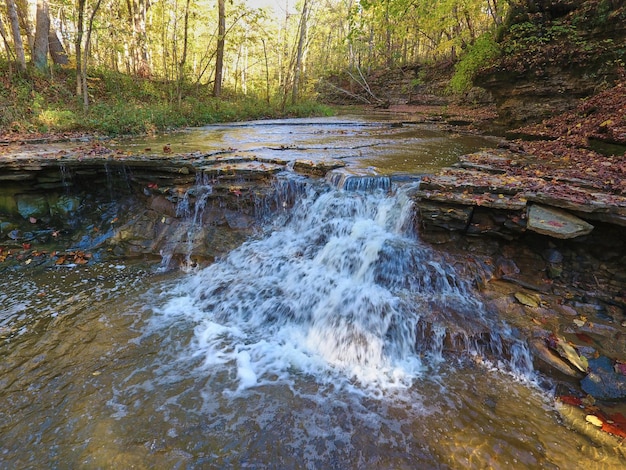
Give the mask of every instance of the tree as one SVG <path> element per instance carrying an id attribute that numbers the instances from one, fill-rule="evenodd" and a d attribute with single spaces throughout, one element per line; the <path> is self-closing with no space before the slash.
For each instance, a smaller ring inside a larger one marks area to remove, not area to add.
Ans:
<path id="1" fill-rule="evenodd" d="M 41 72 L 47 71 L 48 67 L 49 38 L 50 28 L 50 20 L 47 0 L 37 0 L 36 19 L 36 29 L 33 47 L 32 61 L 36 69 Z"/>
<path id="2" fill-rule="evenodd" d="M 134 73 L 141 77 L 150 77 L 151 71 L 148 54 L 147 37 L 147 17 L 150 4 L 150 0 L 126 0 L 131 22 L 133 35 L 133 41 Z"/>
<path id="3" fill-rule="evenodd" d="M 19 25 L 19 20 L 16 7 L 14 0 L 6 0 L 8 14 L 11 26 L 16 57 L 20 71 L 26 71 L 26 63 L 24 50 Z"/>
<path id="4" fill-rule="evenodd" d="M 181 59 L 179 63 L 177 89 L 178 87 L 178 102 L 180 106 L 182 99 L 182 87 L 184 79 L 184 70 L 187 58 L 188 48 L 189 21 L 190 0 L 186 0 L 184 15 L 184 29 L 183 50 Z"/>
<path id="5" fill-rule="evenodd" d="M 220 97 L 222 89 L 223 71 L 224 55 L 226 30 L 225 15 L 225 0 L 218 0 L 218 34 L 216 56 L 215 75 L 214 79 L 213 96 L 216 97 Z"/>
<path id="6" fill-rule="evenodd" d="M 7 56 L 7 61 L 9 65 L 9 72 L 10 76 L 12 73 L 11 58 L 12 53 L 8 40 L 6 31 L 1 16 L 0 18 L 0 35 L 2 38 L 5 49 Z"/>
<path id="7" fill-rule="evenodd" d="M 87 64 L 91 35 L 93 28 L 93 22 L 102 0 L 98 0 L 92 9 L 86 31 L 84 22 L 86 4 L 86 0 L 78 0 L 78 13 L 77 32 L 75 41 L 76 57 L 76 71 L 77 81 L 76 92 L 77 96 L 82 97 L 84 110 L 89 109 L 89 98 L 87 84 Z M 86 33 L 85 41 L 83 45 L 83 37 Z"/>
<path id="8" fill-rule="evenodd" d="M 304 0 L 299 26 L 299 36 L 296 55 L 292 93 L 292 102 L 295 104 L 298 100 L 300 82 L 303 66 L 303 60 L 305 52 L 305 48 L 307 32 L 307 25 L 309 10 L 309 0 Z"/>

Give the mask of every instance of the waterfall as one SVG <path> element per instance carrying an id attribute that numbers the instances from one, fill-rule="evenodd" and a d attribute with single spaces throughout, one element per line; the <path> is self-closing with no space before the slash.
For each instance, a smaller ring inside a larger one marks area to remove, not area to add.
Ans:
<path id="1" fill-rule="evenodd" d="M 213 188 L 209 182 L 208 177 L 202 173 L 197 173 L 195 185 L 188 189 L 178 200 L 176 206 L 176 216 L 181 222 L 170 239 L 167 244 L 161 252 L 162 258 L 160 268 L 161 271 L 166 271 L 170 268 L 170 264 L 174 255 L 178 250 L 184 257 L 180 266 L 183 271 L 189 271 L 193 268 L 194 264 L 191 258 L 195 244 L 203 232 L 203 225 L 202 220 L 207 201 L 213 192 Z"/>
<path id="2" fill-rule="evenodd" d="M 194 354 L 202 356 L 206 367 L 221 367 L 225 364 L 235 366 L 240 388 L 281 380 L 294 370 L 325 380 L 338 375 L 367 385 L 386 386 L 407 385 L 425 371 L 452 356 L 466 361 L 478 358 L 521 373 L 530 373 L 531 365 L 522 358 L 528 350 L 512 333 L 484 308 L 467 280 L 462 279 L 440 254 L 419 240 L 413 229 L 412 216 L 411 184 L 397 189 L 344 190 L 311 183 L 293 209 L 277 219 L 263 237 L 246 242 L 222 260 L 192 275 L 181 287 L 183 293 L 164 310 L 173 315 L 192 316 L 197 323 Z"/>

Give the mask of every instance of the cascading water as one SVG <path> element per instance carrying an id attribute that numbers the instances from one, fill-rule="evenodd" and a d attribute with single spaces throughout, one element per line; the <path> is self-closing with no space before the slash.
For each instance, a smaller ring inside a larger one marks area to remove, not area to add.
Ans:
<path id="1" fill-rule="evenodd" d="M 183 271 L 187 271 L 191 270 L 194 264 L 191 258 L 196 238 L 201 234 L 202 224 L 202 219 L 207 202 L 213 191 L 212 187 L 207 176 L 202 173 L 198 173 L 196 180 L 196 184 L 184 193 L 177 202 L 176 209 L 176 217 L 183 220 L 161 253 L 162 258 L 160 270 L 165 271 L 169 269 L 174 253 L 181 245 L 185 246 L 182 250 L 184 257 L 181 263 L 181 267 Z M 193 197 L 193 203 L 189 200 Z"/>
<path id="2" fill-rule="evenodd" d="M 532 369 L 530 358 L 524 345 L 486 311 L 473 292 L 468 282 L 461 279 L 442 257 L 416 238 L 412 224 L 413 212 L 409 185 L 391 193 L 387 179 L 380 179 L 381 189 L 375 189 L 374 178 L 364 183 L 369 191 L 350 191 L 332 188 L 327 185 L 312 185 L 294 208 L 274 223 L 265 237 L 247 242 L 224 259 L 194 274 L 182 288 L 185 308 L 181 311 L 181 296 L 173 299 L 164 311 L 173 316 L 192 314 L 196 323 L 195 354 L 203 356 L 205 367 L 232 366 L 239 381 L 238 389 L 284 380 L 294 370 L 315 376 L 317 380 L 355 379 L 365 388 L 408 385 L 425 370 L 436 365 L 450 351 L 460 358 L 481 357 L 521 374 L 529 374 Z"/>

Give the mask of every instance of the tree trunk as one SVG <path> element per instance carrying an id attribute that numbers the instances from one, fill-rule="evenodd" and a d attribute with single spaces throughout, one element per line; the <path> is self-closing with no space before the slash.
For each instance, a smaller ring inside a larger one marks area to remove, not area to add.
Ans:
<path id="1" fill-rule="evenodd" d="M 25 55 L 19 25 L 19 20 L 14 0 L 6 0 L 7 7 L 13 38 L 16 57 L 20 71 L 26 71 L 26 66 Z"/>
<path id="2" fill-rule="evenodd" d="M 31 22 L 31 16 L 29 4 L 29 0 L 15 0 L 15 3 L 20 25 L 21 30 L 26 38 L 28 46 L 31 50 L 33 49 L 35 36 L 34 32 L 34 28 Z"/>
<path id="3" fill-rule="evenodd" d="M 140 77 L 149 77 L 151 73 L 151 69 L 149 64 L 148 57 L 146 26 L 147 13 L 150 6 L 149 0 L 126 0 L 126 3 L 129 15 L 129 22 L 132 33 L 132 43 L 130 46 L 130 50 L 132 57 L 133 72 Z"/>
<path id="4" fill-rule="evenodd" d="M 35 38 L 33 46 L 32 62 L 36 69 L 41 72 L 46 72 L 48 68 L 49 35 L 50 29 L 50 20 L 47 0 L 37 0 L 36 21 L 36 27 Z"/>
<path id="5" fill-rule="evenodd" d="M 224 52 L 226 28 L 225 25 L 225 0 L 218 0 L 218 34 L 216 58 L 215 75 L 213 94 L 214 97 L 220 97 L 222 89 Z"/>
<path id="6" fill-rule="evenodd" d="M 292 91 L 292 102 L 293 104 L 297 103 L 299 95 L 299 90 L 303 64 L 303 59 L 306 41 L 307 28 L 308 6 L 309 8 L 308 0 L 304 0 L 300 22 L 299 37 L 297 48 Z"/>
<path id="7" fill-rule="evenodd" d="M 83 51 L 83 57 L 81 61 L 82 70 L 81 72 L 83 103 L 84 110 L 88 110 L 89 106 L 89 99 L 87 81 L 87 63 L 89 55 L 91 38 L 91 34 L 93 30 L 93 23 L 96 15 L 101 3 L 101 0 L 97 0 L 97 1 L 91 12 L 86 33 L 85 44 Z"/>
<path id="8" fill-rule="evenodd" d="M 82 75 L 83 70 L 82 63 L 82 42 L 84 30 L 84 17 L 86 0 L 77 0 L 78 19 L 77 24 L 77 31 L 75 39 L 76 69 L 76 76 L 77 80 L 76 85 L 76 94 L 78 97 L 82 97 L 83 80 Z"/>
<path id="9" fill-rule="evenodd" d="M 6 50 L 9 76 L 12 76 L 12 71 L 13 73 L 11 62 L 12 52 L 10 46 L 8 42 L 7 33 L 6 31 L 1 16 L 0 18 L 0 36 L 2 36 L 3 43 Z"/>
<path id="10" fill-rule="evenodd" d="M 186 63 L 188 47 L 188 25 L 190 5 L 190 0 L 186 0 L 186 3 L 184 17 L 184 29 L 183 48 L 182 55 L 181 59 L 179 63 L 178 74 L 178 88 L 177 92 L 178 96 L 178 101 L 179 107 L 182 103 L 182 88 L 184 81 L 184 68 Z"/>
<path id="11" fill-rule="evenodd" d="M 269 67 L 268 60 L 266 43 L 264 38 L 261 38 L 261 39 L 263 46 L 264 60 L 265 64 L 266 92 L 266 101 L 269 106 L 270 103 L 270 82 Z"/>

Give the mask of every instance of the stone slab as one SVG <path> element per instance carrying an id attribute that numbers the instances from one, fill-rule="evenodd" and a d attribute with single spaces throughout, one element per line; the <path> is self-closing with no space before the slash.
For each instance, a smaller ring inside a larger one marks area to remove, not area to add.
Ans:
<path id="1" fill-rule="evenodd" d="M 561 239 L 569 239 L 589 234 L 593 230 L 594 226 L 579 218 L 565 211 L 558 209 L 537 204 L 532 204 L 528 210 L 528 218 L 527 229 L 537 233 Z"/>

